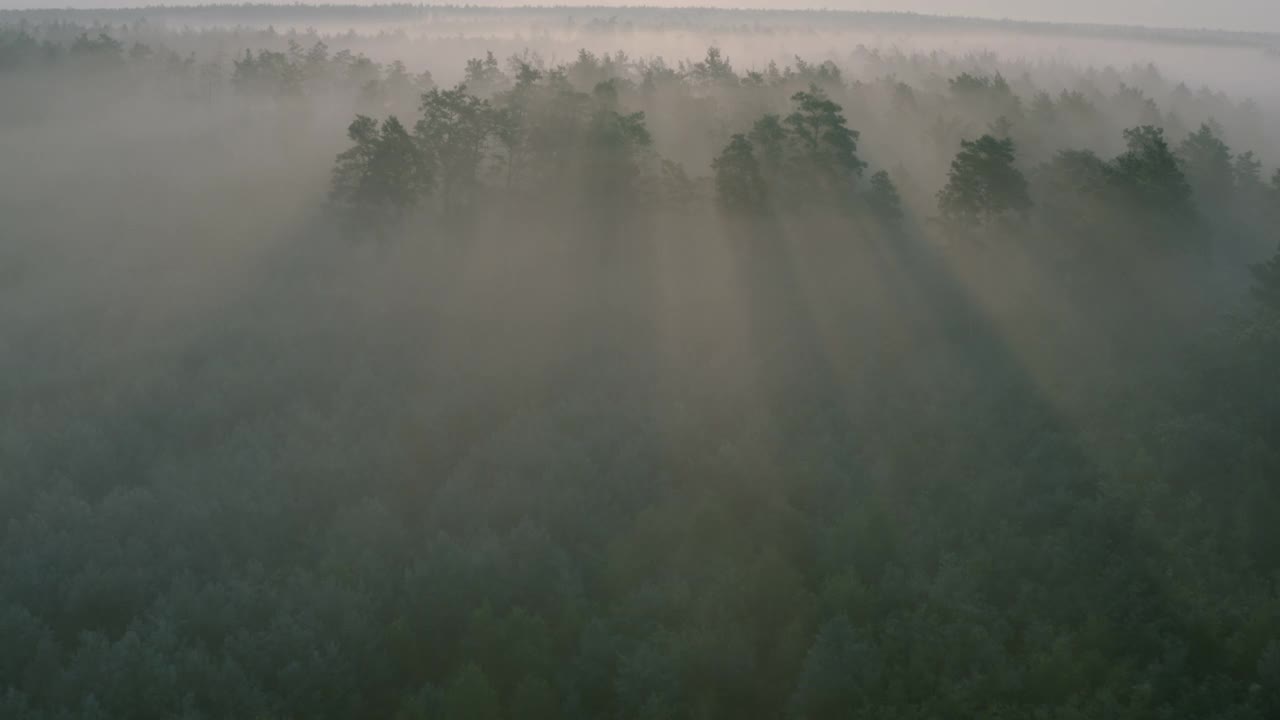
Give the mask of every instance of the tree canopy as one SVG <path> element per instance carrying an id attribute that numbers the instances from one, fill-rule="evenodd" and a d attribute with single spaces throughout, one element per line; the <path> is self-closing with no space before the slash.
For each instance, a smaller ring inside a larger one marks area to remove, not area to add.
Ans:
<path id="1" fill-rule="evenodd" d="M 1013 140 L 985 135 L 975 141 L 961 141 L 961 150 L 952 162 L 946 185 L 939 194 L 939 208 L 944 218 L 960 226 L 974 226 L 1012 215 L 1023 215 L 1033 207 L 1026 178 L 1015 164 L 1016 155 Z"/>

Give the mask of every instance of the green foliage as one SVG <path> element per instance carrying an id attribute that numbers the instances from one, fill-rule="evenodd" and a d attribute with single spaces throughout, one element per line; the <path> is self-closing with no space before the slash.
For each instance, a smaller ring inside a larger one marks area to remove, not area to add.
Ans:
<path id="1" fill-rule="evenodd" d="M 1221 131 L 1205 124 L 1185 139 L 1178 149 L 1178 158 L 1193 193 L 1203 206 L 1217 208 L 1229 205 L 1235 184 L 1236 168 L 1233 164 L 1230 149 L 1219 137 Z M 1249 168 L 1241 167 L 1246 174 Z"/>
<path id="2" fill-rule="evenodd" d="M 810 63 L 797 56 L 794 69 L 788 68 L 787 79 L 794 80 L 811 87 L 816 86 L 822 88 L 843 87 L 843 77 L 841 69 L 832 61 L 828 60 L 818 64 Z M 771 74 L 777 74 L 775 65 Z"/>
<path id="3" fill-rule="evenodd" d="M 234 68 L 230 83 L 239 94 L 273 97 L 297 96 L 301 93 L 302 76 L 299 68 L 291 62 L 284 53 L 260 50 L 256 56 L 250 51 L 246 50 L 243 58 L 233 61 Z"/>
<path id="4" fill-rule="evenodd" d="M 848 128 L 841 106 L 830 100 L 820 88 L 813 84 L 807 92 L 796 93 L 791 99 L 795 109 L 784 121 L 796 157 L 790 158 L 797 186 L 809 185 L 800 192 L 813 192 L 838 199 L 850 196 L 866 165 L 857 155 L 858 132 Z"/>
<path id="5" fill-rule="evenodd" d="M 508 83 L 508 79 L 499 66 L 494 55 L 490 50 L 483 59 L 475 58 L 467 60 L 463 84 L 472 92 L 480 96 L 489 96 L 504 89 Z"/>
<path id="6" fill-rule="evenodd" d="M 1280 251 L 1266 263 L 1261 263 L 1253 267 L 1254 281 L 1252 292 L 1255 299 L 1265 308 L 1280 313 Z"/>
<path id="7" fill-rule="evenodd" d="M 743 134 L 734 134 L 729 143 L 712 164 L 715 174 L 717 196 L 724 209 L 732 211 L 757 212 L 763 210 L 767 201 L 766 188 L 759 163 L 756 159 L 752 142 Z"/>
<path id="8" fill-rule="evenodd" d="M 806 657 L 789 710 L 791 716 L 808 720 L 849 717 L 867 713 L 871 699 L 879 694 L 882 670 L 878 651 L 873 644 L 861 639 L 846 617 L 840 616 L 829 621 L 820 629 Z"/>
<path id="9" fill-rule="evenodd" d="M 1262 163 L 1251 150 L 1235 156 L 1232 164 L 1233 186 L 1242 194 L 1247 196 L 1259 193 L 1264 186 L 1262 178 Z"/>
<path id="10" fill-rule="evenodd" d="M 972 117 L 1009 124 L 1023 115 L 1021 99 L 1015 94 L 1005 78 L 999 72 L 992 76 L 979 74 L 964 73 L 948 80 L 948 87 L 958 107 Z M 1007 130 L 991 133 L 998 137 L 1007 137 Z"/>
<path id="11" fill-rule="evenodd" d="M 1124 135 L 1128 149 L 1114 160 L 1112 171 L 1115 183 L 1127 201 L 1149 213 L 1179 223 L 1194 220 L 1195 213 L 1192 203 L 1192 189 L 1165 139 L 1163 129 L 1150 126 L 1143 126 L 1125 130 Z"/>
<path id="12" fill-rule="evenodd" d="M 416 123 L 414 136 L 420 151 L 436 170 L 435 176 L 442 205 L 447 215 L 468 208 L 475 200 L 479 183 L 478 175 L 486 156 L 486 144 L 495 128 L 495 114 L 489 102 L 468 93 L 465 84 L 447 90 L 433 89 L 422 96 L 421 109 L 422 116 Z"/>
<path id="13" fill-rule="evenodd" d="M 946 186 L 940 192 L 938 198 L 939 209 L 945 220 L 960 227 L 972 228 L 1011 214 L 1025 215 L 1032 207 L 1027 179 L 1015 165 L 1015 147 L 1011 139 L 998 139 L 990 135 L 984 135 L 976 141 L 962 141 L 961 150 L 952 162 Z"/>
<path id="14" fill-rule="evenodd" d="M 867 164 L 857 155 L 858 132 L 849 128 L 841 106 L 832 101 L 818 85 L 810 85 L 809 90 L 795 93 L 791 98 L 794 110 L 784 118 L 767 113 L 756 121 L 748 135 L 734 135 L 714 165 L 721 207 L 739 209 L 760 208 L 766 200 L 778 210 L 796 211 L 810 205 L 849 209 L 855 206 L 856 186 Z"/>
<path id="15" fill-rule="evenodd" d="M 872 214 L 883 222 L 892 224 L 900 222 L 904 216 L 902 201 L 897 189 L 887 171 L 882 170 L 874 173 L 870 179 L 870 188 L 867 194 L 867 202 Z"/>
<path id="16" fill-rule="evenodd" d="M 686 74 L 690 80 L 698 83 L 727 85 L 732 86 L 738 84 L 739 80 L 728 58 L 723 56 L 721 49 L 713 46 L 708 49 L 704 60 L 694 63 Z"/>
<path id="17" fill-rule="evenodd" d="M 471 615 L 462 647 L 463 653 L 485 670 L 489 679 L 502 694 L 509 695 L 521 680 L 551 677 L 554 670 L 550 635 L 546 624 L 542 619 L 515 608 L 506 617 L 498 619 L 489 607 L 482 607 Z"/>
<path id="18" fill-rule="evenodd" d="M 8 27 L 0 27 L 0 71 L 9 70 L 15 70 L 23 66 L 36 63 L 43 59 L 44 54 L 40 44 L 35 37 L 25 29 L 15 29 Z"/>
<path id="19" fill-rule="evenodd" d="M 503 716 L 498 697 L 484 673 L 474 663 L 463 667 L 445 690 L 442 698 L 440 720 L 502 720 Z"/>
<path id="20" fill-rule="evenodd" d="M 786 170 L 785 165 L 788 161 L 788 135 L 779 115 L 766 114 L 755 122 L 748 136 L 754 147 L 758 149 L 762 169 L 768 177 L 776 181 L 784 179 L 783 174 Z"/>
<path id="21" fill-rule="evenodd" d="M 376 226 L 388 220 L 398 220 L 418 203 L 432 186 L 432 166 L 399 120 L 391 115 L 379 125 L 371 117 L 358 116 L 348 128 L 348 137 L 356 144 L 338 156 L 333 172 L 330 202 L 336 208 L 351 215 L 355 222 Z"/>
<path id="22" fill-rule="evenodd" d="M 1006 80 L 998 73 L 993 77 L 963 73 L 958 76 L 948 80 L 949 88 L 954 95 L 965 97 L 977 96 L 982 99 L 990 95 L 1007 96 L 1013 94 Z"/>
<path id="23" fill-rule="evenodd" d="M 68 52 L 72 58 L 99 65 L 111 66 L 120 64 L 124 58 L 124 47 L 123 43 L 100 31 L 95 38 L 90 38 L 88 33 L 81 33 L 71 45 Z"/>
<path id="24" fill-rule="evenodd" d="M 585 136 L 585 154 L 587 159 L 584 177 L 587 193 L 597 199 L 599 206 L 607 211 L 618 212 L 633 199 L 642 170 L 639 156 L 653 143 L 642 112 L 618 113 L 617 88 L 611 80 L 597 86 L 593 94 L 595 107 L 587 126 Z"/>

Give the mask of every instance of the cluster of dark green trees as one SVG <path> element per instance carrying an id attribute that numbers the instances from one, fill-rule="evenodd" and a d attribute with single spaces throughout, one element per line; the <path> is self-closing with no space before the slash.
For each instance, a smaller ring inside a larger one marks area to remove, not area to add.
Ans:
<path id="1" fill-rule="evenodd" d="M 264 216 L 249 234 L 191 247 L 148 226 L 145 184 L 81 239 L 39 233 L 49 205 L 0 204 L 19 234 L 0 250 L 0 336 L 21 340 L 0 356 L 0 699 L 0 719 L 200 718 L 449 720 L 978 717 L 1268 720 L 1280 712 L 1280 180 L 1243 147 L 1254 110 L 1171 87 L 1166 108 L 1129 84 L 1048 93 L 1003 73 L 929 65 L 937 83 L 848 79 L 833 62 L 739 72 L 719 50 L 680 65 L 586 52 L 550 67 L 533 55 L 470 60 L 456 86 L 321 46 L 238 53 L 214 76 L 177 63 L 174 77 L 226 84 L 220 103 L 294 121 L 310 99 L 340 97 L 349 142 L 312 148 L 292 179 L 329 200 L 301 222 L 294 207 Z M 156 58 L 66 27 L 71 50 L 120 59 L 59 73 L 129 72 Z M 37 69 L 5 59 L 59 56 L 25 29 L 0 32 L 0 81 Z M 217 193 L 206 191 L 162 225 L 194 231 L 209 224 Z M 1231 127 L 1187 126 L 1172 108 L 1229 111 Z M 202 297 L 198 278 L 233 266 L 226 297 Z M 180 186 L 206 169 L 173 165 L 152 182 Z M 243 142 L 267 154 L 286 144 L 244 131 Z M 122 153 L 120 182 L 147 182 Z M 111 247 L 107 270 L 76 257 Z M 99 302 L 84 302 L 71 287 L 97 285 Z"/>
<path id="2" fill-rule="evenodd" d="M 421 117 L 411 134 L 394 115 L 379 123 L 363 114 L 347 129 L 354 146 L 339 156 L 330 201 L 365 227 L 381 227 L 433 196 L 446 217 L 468 207 L 490 179 L 490 189 L 513 197 L 546 199 L 548 188 L 566 188 L 569 195 L 617 214 L 632 208 L 652 208 L 654 197 L 685 200 L 704 188 L 688 179 L 683 165 L 656 158 L 644 112 L 620 112 L 619 86 L 628 82 L 605 69 L 592 74 L 581 69 L 596 59 L 585 52 L 576 64 L 543 71 L 521 58 L 512 59 L 514 81 L 501 71 L 493 55 L 468 63 L 467 79 L 489 90 L 487 99 L 471 92 L 467 83 L 421 95 Z M 1211 243 L 1226 245 L 1227 262 L 1240 263 L 1275 238 L 1271 215 L 1280 183 L 1280 169 L 1266 184 L 1261 163 L 1251 151 L 1234 156 L 1215 126 L 1206 122 L 1173 149 L 1160 126 L 1144 125 L 1123 130 L 1124 152 L 1107 161 L 1092 150 L 1061 150 L 1024 173 L 1008 116 L 1000 114 L 986 135 L 960 141 L 932 217 L 952 232 L 988 232 L 994 224 L 1021 221 L 1020 229 L 1056 237 L 1052 242 L 1100 263 L 1159 248 L 1208 251 Z M 816 81 L 791 96 L 787 114 L 764 113 L 746 133 L 735 133 L 711 163 L 711 193 L 722 210 L 737 215 L 839 211 L 897 226 L 904 218 L 903 200 L 889 172 L 880 169 L 862 183 L 868 164 L 858 155 L 859 131 L 850 128 L 842 109 Z M 689 66 L 688 83 L 785 86 L 795 82 L 772 66 L 770 81 L 756 72 L 741 80 L 714 47 L 705 61 Z M 964 74 L 949 83 L 962 104 L 974 94 L 999 96 L 981 101 L 1018 114 L 1020 103 L 1003 78 Z M 570 77 L 608 76 L 587 94 Z M 839 81 L 839 71 L 824 67 L 816 71 L 826 84 Z"/>
<path id="3" fill-rule="evenodd" d="M 643 112 L 620 112 L 616 80 L 600 82 L 590 94 L 577 91 L 561 71 L 543 83 L 540 71 L 523 63 L 514 87 L 495 96 L 493 103 L 469 93 L 466 83 L 449 90 L 434 90 L 422 96 L 421 117 L 411 135 L 394 115 L 379 123 L 361 115 L 347 129 L 354 146 L 338 156 L 330 199 L 334 206 L 355 216 L 360 224 L 378 224 L 380 215 L 398 219 L 409 209 L 436 192 L 442 213 L 452 215 L 470 204 L 490 164 L 506 193 L 544 196 L 546 188 L 563 187 L 576 202 L 585 202 L 600 212 L 615 214 L 638 208 L 652 208 L 655 200 L 688 201 L 689 180 L 682 166 L 656 158 Z M 769 114 L 756 123 L 750 137 L 734 135 L 725 151 L 712 162 L 718 199 L 727 209 L 763 212 L 775 199 L 795 211 L 808 205 L 855 208 L 860 197 L 857 185 L 866 165 L 857 155 L 857 132 L 848 128 L 840 108 L 816 85 L 791 97 L 796 109 L 784 119 Z M 879 172 L 865 201 L 888 220 L 901 215 L 900 200 L 886 172 Z"/>
<path id="4" fill-rule="evenodd" d="M 601 202 L 632 188 L 638 155 L 650 145 L 650 137 L 643 124 L 643 113 L 619 114 L 615 90 L 603 83 L 590 95 L 574 91 L 571 86 L 535 86 L 538 75 L 531 70 L 498 106 L 467 92 L 465 84 L 449 90 L 434 90 L 422 96 L 422 116 L 411 135 L 394 115 L 381 122 L 360 115 L 347 131 L 355 146 L 338 156 L 330 199 L 336 207 L 355 214 L 362 224 L 376 224 L 385 210 L 398 217 L 429 195 L 436 195 L 444 215 L 457 215 L 476 204 L 483 173 L 495 159 L 500 183 L 509 192 L 570 182 L 569 172 L 582 173 L 585 187 L 571 187 L 571 192 L 589 192 Z M 554 127 L 532 126 L 538 119 Z"/>

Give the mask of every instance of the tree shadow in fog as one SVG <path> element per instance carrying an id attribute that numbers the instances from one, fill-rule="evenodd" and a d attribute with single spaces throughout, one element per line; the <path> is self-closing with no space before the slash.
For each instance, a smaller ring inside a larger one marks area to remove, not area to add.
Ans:
<path id="1" fill-rule="evenodd" d="M 825 431 L 842 439 L 843 468 L 851 474 L 844 487 L 812 488 L 804 509 L 820 517 L 837 518 L 843 507 L 870 506 L 888 518 L 888 531 L 902 533 L 919 524 L 911 513 L 926 512 L 940 516 L 925 524 L 948 529 L 932 549 L 936 562 L 966 544 L 1007 533 L 1036 549 L 982 580 L 993 602 L 1014 603 L 1020 579 L 1034 576 L 1072 601 L 1056 605 L 1071 616 L 1056 619 L 1076 623 L 1097 612 L 1128 630 L 1117 634 L 1116 653 L 1153 641 L 1148 630 L 1124 625 L 1133 617 L 1184 617 L 1187 609 L 1170 606 L 1154 612 L 1149 607 L 1178 603 L 1166 589 L 1168 581 L 1153 570 L 1158 544 L 1137 530 L 1138 507 L 1113 498 L 1102 486 L 1113 473 L 1088 449 L 1087 428 L 1078 427 L 1046 394 L 1041 381 L 1010 344 L 1015 341 L 967 287 L 944 249 L 921 232 L 887 232 L 874 238 L 846 237 L 850 250 L 835 256 L 864 265 L 848 272 L 851 283 L 873 277 L 880 280 L 868 296 L 882 304 L 872 311 L 871 328 L 890 329 L 908 352 L 932 357 L 876 356 L 878 349 L 847 340 L 859 334 L 874 342 L 874 335 L 853 329 L 869 319 L 856 313 L 814 306 L 828 295 L 814 287 L 801 253 L 822 252 L 822 240 L 813 232 L 795 238 L 795 226 L 769 218 L 732 228 L 739 241 L 734 257 L 744 286 L 755 346 L 767 359 L 760 387 L 768 408 L 781 420 L 779 445 L 785 454 L 786 439 Z M 1101 572 L 1113 593 L 1104 599 L 1082 596 L 1077 579 Z M 901 415 L 911 409 L 891 396 L 900 391 L 921 401 L 920 416 L 935 416 L 941 402 L 944 416 L 921 419 Z M 1053 567 L 1053 544 L 1067 541 L 1073 550 L 1068 567 Z M 849 337 L 833 339 L 830 327 L 849 320 Z M 923 396 L 914 386 L 922 378 L 925 393 L 943 391 L 943 397 Z M 913 378 L 917 373 L 942 373 L 944 377 Z M 803 461 L 792 458 L 782 466 L 799 467 Z M 925 434 L 916 439 L 904 426 Z M 860 435 L 877 439 L 859 444 Z"/>

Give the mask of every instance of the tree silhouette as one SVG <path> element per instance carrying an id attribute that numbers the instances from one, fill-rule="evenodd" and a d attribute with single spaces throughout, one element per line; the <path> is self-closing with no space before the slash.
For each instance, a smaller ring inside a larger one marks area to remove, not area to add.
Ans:
<path id="1" fill-rule="evenodd" d="M 586 131 L 586 164 L 584 178 L 588 194 L 596 199 L 599 208 L 619 211 L 635 189 L 642 170 L 638 161 L 640 153 L 651 145 L 652 139 L 646 125 L 644 112 L 620 113 L 615 82 L 609 81 L 597 85 L 593 94 L 594 109 Z"/>
<path id="2" fill-rule="evenodd" d="M 783 176 L 788 160 L 787 131 L 783 125 L 780 116 L 773 114 L 766 114 L 755 122 L 748 136 L 759 160 L 762 174 L 768 183 L 786 182 Z"/>
<path id="3" fill-rule="evenodd" d="M 823 720 L 829 718 L 858 717 L 858 708 L 867 704 L 880 681 L 882 670 L 879 654 L 872 643 L 860 637 L 847 618 L 841 616 L 824 623 L 805 659 L 791 703 L 789 716 L 800 720 Z"/>
<path id="4" fill-rule="evenodd" d="M 992 76 L 964 73 L 949 80 L 948 85 L 953 99 L 962 108 L 974 116 L 990 119 L 1005 118 L 1003 122 L 1012 125 L 1012 121 L 1023 116 L 1021 99 L 1015 94 L 1005 78 L 999 72 Z M 1002 138 L 1006 133 L 993 133 Z"/>
<path id="5" fill-rule="evenodd" d="M 499 698 L 482 669 L 474 664 L 468 664 L 460 670 L 450 685 L 444 692 L 441 705 L 441 720 L 499 720 L 503 717 Z"/>
<path id="6" fill-rule="evenodd" d="M 348 137 L 356 144 L 337 156 L 337 162 L 333 171 L 330 195 L 330 204 L 346 212 L 355 219 L 381 226 L 384 222 L 398 220 L 429 191 L 432 177 L 432 166 L 421 153 L 413 139 L 395 116 L 390 116 L 379 125 L 371 118 L 360 114 L 348 128 Z"/>
<path id="7" fill-rule="evenodd" d="M 770 195 L 783 209 L 792 210 L 815 204 L 848 209 L 855 206 L 857 183 L 866 165 L 857 154 L 858 132 L 849 128 L 840 105 L 832 101 L 821 88 L 811 85 L 808 91 L 797 92 L 791 98 L 794 108 L 784 119 L 771 113 L 759 117 L 746 137 L 731 139 L 729 148 L 737 160 L 725 156 L 726 168 L 740 174 L 734 182 L 751 198 L 753 193 Z M 755 171 L 742 176 L 744 154 L 750 148 L 758 165 L 759 187 L 753 191 Z"/>
<path id="8" fill-rule="evenodd" d="M 718 199 L 721 206 L 727 210 L 736 211 L 760 211 L 765 207 L 767 191 L 759 163 L 755 155 L 753 143 L 744 135 L 734 134 L 729 143 L 712 162 Z"/>
<path id="9" fill-rule="evenodd" d="M 1233 184 L 1239 193 L 1246 195 L 1254 195 L 1263 191 L 1265 187 L 1262 177 L 1262 162 L 1258 159 L 1253 151 L 1247 151 L 1236 156 L 1232 163 Z"/>
<path id="10" fill-rule="evenodd" d="M 1163 129 L 1151 126 L 1141 126 L 1124 131 L 1128 150 L 1116 158 L 1112 164 L 1114 177 L 1120 187 L 1125 190 L 1129 198 L 1143 207 L 1175 216 L 1185 216 L 1191 213 L 1191 189 L 1177 159 L 1170 150 Z"/>
<path id="11" fill-rule="evenodd" d="M 797 92 L 791 99 L 796 108 L 784 121 L 793 146 L 797 154 L 794 165 L 796 185 L 837 201 L 852 199 L 855 185 L 867 164 L 857 156 L 858 132 L 849 128 L 841 106 L 828 98 L 825 92 L 812 84 L 807 92 Z"/>
<path id="12" fill-rule="evenodd" d="M 1235 183 L 1235 173 L 1230 148 L 1219 138 L 1220 131 L 1208 124 L 1203 124 L 1197 131 L 1189 135 L 1180 145 L 1177 154 L 1181 168 L 1202 208 L 1225 208 L 1229 203 Z"/>
<path id="13" fill-rule="evenodd" d="M 872 175 L 870 179 L 870 188 L 866 195 L 867 204 L 873 216 L 888 224 L 895 224 L 901 221 L 904 216 L 901 198 L 896 187 L 887 171 L 881 170 Z"/>
<path id="14" fill-rule="evenodd" d="M 939 209 L 946 220 L 961 227 L 972 227 L 1012 213 L 1025 214 L 1032 206 L 1026 178 L 1015 165 L 1016 154 L 1013 141 L 1009 139 L 998 139 L 990 135 L 985 135 L 975 141 L 963 141 L 961 150 L 951 164 L 947 184 L 939 194 Z"/>
<path id="15" fill-rule="evenodd" d="M 489 102 L 468 93 L 465 83 L 448 90 L 433 89 L 422 96 L 421 108 L 422 116 L 415 125 L 414 137 L 420 150 L 436 170 L 436 177 L 442 206 L 445 214 L 453 214 L 469 205 L 477 189 L 479 172 L 485 157 L 485 146 L 495 128 L 495 115 Z"/>
<path id="16" fill-rule="evenodd" d="M 87 33 L 81 33 L 70 46 L 69 53 L 72 58 L 90 63 L 99 68 L 120 66 L 124 59 L 124 48 L 123 43 L 100 31 L 95 38 L 90 38 Z"/>
<path id="17" fill-rule="evenodd" d="M 475 58 L 467 60 L 463 84 L 473 93 L 477 95 L 487 97 L 506 88 L 509 79 L 502 70 L 493 52 L 489 50 L 484 58 Z"/>
<path id="18" fill-rule="evenodd" d="M 1116 199 L 1111 184 L 1111 170 L 1107 162 L 1090 150 L 1063 150 L 1035 170 L 1032 179 L 1038 224 L 1055 237 L 1056 245 L 1072 260 L 1089 261 L 1094 269 L 1103 263 L 1093 262 L 1106 255 L 1115 247 L 1111 233 L 1116 225 Z"/>
<path id="19" fill-rule="evenodd" d="M 301 94 L 303 74 L 300 68 L 284 53 L 262 50 L 255 56 L 251 51 L 247 50 L 242 58 L 233 62 L 232 86 L 239 94 L 272 97 L 295 96 Z"/>
<path id="20" fill-rule="evenodd" d="M 710 84 L 718 84 L 730 86 L 737 85 L 739 80 L 728 58 L 724 57 L 720 48 L 712 46 L 708 49 L 704 60 L 694 63 L 689 69 L 687 74 L 690 80 L 701 83 Z"/>
<path id="21" fill-rule="evenodd" d="M 1262 306 L 1272 311 L 1280 312 L 1280 251 L 1266 262 L 1253 266 L 1254 283 L 1251 291 L 1254 298 Z"/>

